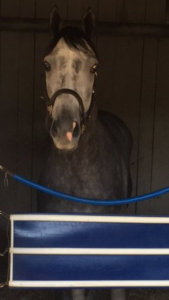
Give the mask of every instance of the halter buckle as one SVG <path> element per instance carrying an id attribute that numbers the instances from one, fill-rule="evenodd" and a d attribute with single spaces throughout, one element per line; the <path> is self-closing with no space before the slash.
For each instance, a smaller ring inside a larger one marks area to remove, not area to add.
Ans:
<path id="1" fill-rule="evenodd" d="M 47 106 L 47 110 L 50 117 L 52 115 L 53 107 L 53 105 L 49 105 L 51 106 Z"/>
<path id="2" fill-rule="evenodd" d="M 81 134 L 83 134 L 86 128 L 86 125 L 84 124 L 82 124 L 81 129 Z"/>

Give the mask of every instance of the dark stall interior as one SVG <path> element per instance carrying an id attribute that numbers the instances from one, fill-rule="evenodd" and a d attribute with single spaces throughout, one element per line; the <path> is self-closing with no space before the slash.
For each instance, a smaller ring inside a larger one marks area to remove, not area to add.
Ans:
<path id="1" fill-rule="evenodd" d="M 46 145 L 47 134 L 45 128 L 45 118 L 46 110 L 45 103 L 41 98 L 43 91 L 43 79 L 44 71 L 42 63 L 44 53 L 50 37 L 48 26 L 48 18 L 53 5 L 57 4 L 66 24 L 79 24 L 86 9 L 90 6 L 95 13 L 97 24 L 94 40 L 100 59 L 99 71 L 96 88 L 97 94 L 97 101 L 99 108 L 114 113 L 126 123 L 132 133 L 134 142 L 131 160 L 131 170 L 133 186 L 132 196 L 143 194 L 165 187 L 169 185 L 169 0 L 48 0 L 0 0 L 0 137 L 0 163 L 11 171 L 37 183 L 43 160 L 43 150 Z M 9 177 L 8 187 L 4 187 L 4 173 L 0 172 L 0 210 L 9 214 L 16 213 L 34 212 L 36 208 L 36 191 L 15 181 Z M 169 215 L 169 210 L 169 194 L 159 198 L 123 207 L 122 213 L 142 215 Z M 161 295 L 158 291 L 140 291 L 139 295 L 135 290 L 127 299 L 168 299 L 168 292 L 163 290 Z M 36 294 L 35 296 L 30 293 L 28 299 L 42 299 L 42 295 Z M 0 299 L 12 299 L 5 298 L 1 292 Z M 4 228 L 4 221 L 0 221 L 1 227 Z"/>

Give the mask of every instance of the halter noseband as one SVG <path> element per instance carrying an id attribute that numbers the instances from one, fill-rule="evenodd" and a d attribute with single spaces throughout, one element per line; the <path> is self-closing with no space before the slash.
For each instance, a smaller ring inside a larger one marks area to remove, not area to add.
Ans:
<path id="1" fill-rule="evenodd" d="M 46 101 L 47 105 L 47 110 L 50 118 L 52 118 L 52 113 L 54 104 L 57 99 L 57 97 L 61 95 L 62 94 L 68 94 L 74 96 L 78 102 L 81 110 L 81 125 L 80 123 L 82 135 L 86 128 L 86 124 L 90 116 L 94 103 L 94 99 L 93 94 L 94 96 L 94 89 L 93 91 L 91 103 L 90 107 L 86 114 L 85 113 L 84 107 L 82 99 L 79 94 L 75 91 L 71 89 L 65 88 L 57 90 L 52 96 L 53 97 L 49 98 L 46 87 L 46 83 L 45 81 L 44 88 L 44 97 Z"/>

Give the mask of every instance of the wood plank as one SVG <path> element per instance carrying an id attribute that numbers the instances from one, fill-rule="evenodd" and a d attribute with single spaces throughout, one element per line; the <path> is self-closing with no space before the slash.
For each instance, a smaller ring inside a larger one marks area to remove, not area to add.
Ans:
<path id="1" fill-rule="evenodd" d="M 34 97 L 33 99 L 34 73 L 33 69 L 34 63 L 34 36 L 31 32 L 26 34 L 20 32 L 19 37 L 19 79 L 18 86 L 19 90 L 18 95 L 18 103 L 17 112 L 18 116 L 17 121 L 18 132 L 17 169 L 17 173 L 26 178 L 31 179 L 32 169 L 32 129 L 33 105 Z M 17 211 L 22 212 L 27 212 L 31 211 L 31 188 L 27 187 L 22 184 L 18 184 L 17 193 Z"/>
<path id="2" fill-rule="evenodd" d="M 34 181 L 37 183 L 43 163 L 43 158 L 42 154 L 45 143 L 46 134 L 45 125 L 46 106 L 45 102 L 40 98 L 43 93 L 43 89 L 44 71 L 42 62 L 43 60 L 44 54 L 50 38 L 49 34 L 45 33 L 36 33 L 35 38 L 35 50 L 34 79 L 35 77 L 34 84 L 34 100 L 33 113 L 34 115 L 33 124 L 33 169 L 32 176 Z M 47 17 L 48 14 L 51 8 L 48 1 L 41 1 L 37 1 L 36 10 L 36 19 L 43 16 Z M 33 189 L 32 198 L 32 210 L 36 212 L 36 204 L 37 192 Z M 41 2 L 42 2 L 42 7 L 40 6 Z M 48 12 L 46 15 L 46 10 Z"/>
<path id="3" fill-rule="evenodd" d="M 68 3 L 67 5 L 68 0 L 63 0 L 65 1 L 59 0 L 37 0 L 36 3 L 36 18 L 45 18 L 49 19 L 50 13 L 52 9 L 55 5 L 57 5 L 60 13 L 63 19 L 67 19 Z"/>
<path id="4" fill-rule="evenodd" d="M 118 116 L 124 121 L 131 131 L 133 138 L 133 148 L 131 162 L 131 172 L 133 185 L 133 189 L 132 196 L 136 195 L 137 191 L 137 171 L 138 149 L 138 136 L 139 124 L 140 96 L 141 84 L 142 62 L 143 39 L 123 38 L 116 38 L 115 54 L 114 61 L 114 76 L 112 81 L 113 87 L 113 94 L 112 98 L 109 103 L 109 110 L 116 114 Z M 127 208 L 133 210 L 134 205 L 131 205 Z"/>
<path id="5" fill-rule="evenodd" d="M 25 177 L 31 179 L 32 171 L 32 143 L 33 109 L 33 105 L 34 99 L 33 95 L 34 85 L 34 33 L 19 33 L 19 76 L 18 86 L 19 90 L 18 97 L 18 139 L 17 170 L 18 174 L 20 174 Z M 17 210 L 21 212 L 31 212 L 31 190 L 30 188 L 20 184 L 18 184 L 17 193 Z M 20 17 L 34 17 L 35 11 L 35 1 L 27 2 L 23 0 L 20 12 Z"/>
<path id="6" fill-rule="evenodd" d="M 166 0 L 166 23 L 168 26 L 169 22 L 169 0 Z"/>
<path id="7" fill-rule="evenodd" d="M 82 19 L 83 15 L 83 0 L 68 0 L 68 19 L 72 20 L 76 20 L 80 21 Z"/>
<path id="8" fill-rule="evenodd" d="M 116 4 L 116 22 L 123 22 L 124 24 L 125 20 L 125 1 L 123 0 L 118 0 Z"/>
<path id="9" fill-rule="evenodd" d="M 1 79 L 0 98 L 0 129 L 1 127 L 0 136 L 0 150 L 1 164 L 10 169 L 11 171 L 16 172 L 17 168 L 17 112 L 18 90 L 18 33 L 1 32 L 1 36 L 0 59 L 0 75 Z M 17 204 L 17 183 L 13 179 L 9 178 L 9 187 L 5 188 L 3 184 L 4 174 L 0 173 L 0 205 L 1 209 L 8 213 L 12 213 L 16 212 Z M 6 17 L 19 17 L 19 0 L 10 1 L 10 3 L 4 0 L 1 0 L 1 16 Z"/>
<path id="10" fill-rule="evenodd" d="M 169 185 L 169 157 L 168 153 L 169 145 L 169 141 L 168 137 L 169 135 L 169 103 L 168 99 L 169 89 L 169 55 L 168 57 L 169 49 L 169 39 L 162 39 L 159 43 L 158 59 L 157 72 L 157 80 L 156 99 L 155 116 L 154 133 L 153 156 L 152 184 L 152 190 L 160 189 Z M 169 196 L 167 195 L 156 199 L 152 200 L 151 210 L 153 214 L 168 214 L 168 200 Z"/>
<path id="11" fill-rule="evenodd" d="M 115 38 L 111 37 L 112 38 L 105 36 L 99 36 L 97 42 L 97 49 L 99 56 L 99 68 L 98 75 L 96 79 L 96 100 L 100 109 L 109 111 L 110 109 L 110 103 L 113 96 L 113 88 L 112 84 L 114 76 L 114 72 L 115 46 Z"/>
<path id="12" fill-rule="evenodd" d="M 117 22 L 138 23 L 142 23 L 144 22 L 145 14 L 146 0 L 139 0 L 135 1 L 131 0 L 124 0 L 126 1 L 120 0 L 110 0 L 106 1 L 106 6 L 104 0 L 100 0 L 99 3 L 99 21 L 112 22 Z"/>
<path id="13" fill-rule="evenodd" d="M 147 0 L 146 9 L 146 23 L 155 24 L 165 24 L 166 20 L 166 0 Z"/>
<path id="14" fill-rule="evenodd" d="M 138 169 L 138 184 L 137 191 L 139 195 L 151 192 L 152 163 L 153 143 L 154 118 L 155 100 L 156 78 L 158 43 L 157 39 L 145 39 L 144 46 L 143 71 L 142 79 L 141 102 L 140 121 L 139 146 Z M 137 214 L 151 214 L 151 205 L 154 203 L 151 201 L 145 201 L 137 204 Z"/>
<path id="15" fill-rule="evenodd" d="M 1 0 L 1 16 L 4 17 L 19 17 L 20 3 L 20 1 L 18 0 L 7 1 L 5 0 Z"/>
<path id="16" fill-rule="evenodd" d="M 131 0 L 125 0 L 124 5 L 123 12 L 123 21 L 127 23 L 144 23 L 145 15 L 146 0 L 137 0 L 135 1 Z"/>
<path id="17" fill-rule="evenodd" d="M 34 72 L 35 76 L 34 87 L 34 109 L 33 132 L 33 179 L 36 183 L 37 182 L 40 174 L 40 171 L 43 165 L 43 151 L 46 145 L 46 138 L 48 134 L 46 132 L 45 126 L 46 106 L 45 101 L 40 98 L 43 93 L 43 82 L 44 70 L 42 64 L 43 59 L 44 55 L 44 50 L 48 42 L 48 34 L 38 33 L 37 35 L 36 33 L 35 56 L 35 67 Z M 37 194 L 35 190 L 33 190 L 32 207 L 33 210 L 36 210 L 36 194 Z"/>
<path id="18" fill-rule="evenodd" d="M 53 5 L 53 4 L 52 0 L 36 0 L 36 18 L 46 18 L 48 19 L 50 15 L 51 9 Z"/>
<path id="19" fill-rule="evenodd" d="M 31 0 L 27 1 L 28 0 L 24 0 L 20 1 L 20 17 L 23 18 L 34 18 L 35 16 L 35 0 Z"/>
<path id="20" fill-rule="evenodd" d="M 119 0 L 107 0 L 105 6 L 105 0 L 99 0 L 98 9 L 98 20 L 104 22 L 116 22 L 117 12 L 116 14 L 117 6 L 117 1 Z"/>
<path id="21" fill-rule="evenodd" d="M 1 32 L 1 57 L 0 61 L 1 69 L 1 86 L 0 115 L 0 150 L 1 164 L 10 170 L 16 173 L 17 167 L 17 110 L 18 88 L 18 33 L 7 33 Z M 1 178 L 0 182 L 1 186 L 0 193 L 0 205 L 1 209 L 8 213 L 12 213 L 16 212 L 17 202 L 17 184 L 14 180 L 10 179 L 10 184 L 7 190 L 3 185 L 4 174 L 0 173 Z"/>

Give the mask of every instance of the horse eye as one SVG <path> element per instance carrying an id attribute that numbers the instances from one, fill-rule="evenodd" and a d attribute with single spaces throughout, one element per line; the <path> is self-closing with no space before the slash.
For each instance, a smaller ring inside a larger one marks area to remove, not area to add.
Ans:
<path id="1" fill-rule="evenodd" d="M 97 75 L 98 65 L 96 64 L 94 64 L 91 69 L 91 73 L 95 74 L 96 75 Z"/>
<path id="2" fill-rule="evenodd" d="M 45 71 L 49 72 L 51 70 L 51 66 L 46 60 L 44 63 L 45 69 Z"/>

